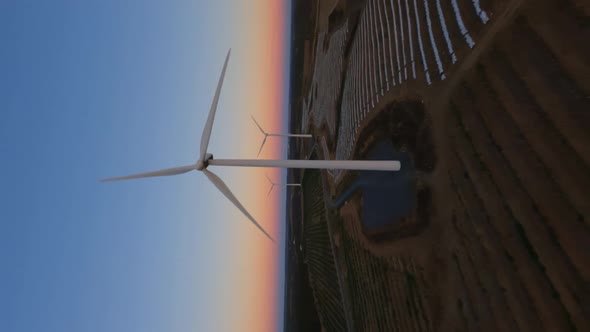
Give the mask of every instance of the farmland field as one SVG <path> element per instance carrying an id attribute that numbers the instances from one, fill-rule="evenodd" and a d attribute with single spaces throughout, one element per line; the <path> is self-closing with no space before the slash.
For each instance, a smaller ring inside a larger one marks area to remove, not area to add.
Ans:
<path id="1" fill-rule="evenodd" d="M 316 305 L 325 330 L 392 331 L 590 331 L 590 84 L 590 3 L 580 0 L 448 0 L 366 0 L 363 6 L 352 6 L 346 1 L 333 1 L 335 5 L 317 8 L 315 32 L 306 40 L 309 47 L 303 61 L 308 73 L 301 78 L 296 121 L 292 129 L 314 133 L 315 146 L 297 145 L 293 153 L 304 158 L 314 152 L 319 159 L 343 159 L 362 158 L 375 142 L 386 137 L 399 149 L 410 152 L 416 174 L 416 207 L 402 222 L 380 234 L 368 234 L 362 224 L 363 194 L 359 189 L 339 210 L 326 209 L 328 200 L 347 190 L 358 174 L 342 171 L 293 173 L 289 176 L 303 178 L 303 240 Z"/>

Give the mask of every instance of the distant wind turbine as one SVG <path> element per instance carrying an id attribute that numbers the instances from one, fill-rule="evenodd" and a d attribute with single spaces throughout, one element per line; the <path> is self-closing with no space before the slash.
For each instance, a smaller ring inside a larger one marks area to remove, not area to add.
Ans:
<path id="1" fill-rule="evenodd" d="M 286 133 L 288 134 L 274 133 L 269 133 L 263 130 L 263 129 L 253 116 L 251 114 L 251 117 L 260 131 L 264 134 L 264 138 L 258 152 L 257 156 L 259 156 L 264 145 L 268 137 L 287 137 L 306 138 L 312 138 L 312 134 L 292 134 Z"/>
<path id="2" fill-rule="evenodd" d="M 299 168 L 326 169 L 368 170 L 389 171 L 396 171 L 400 170 L 400 162 L 392 160 L 365 161 L 361 160 L 267 160 L 254 159 L 252 160 L 246 159 L 214 159 L 212 154 L 207 152 L 208 145 L 211 133 L 217 106 L 223 81 L 231 51 L 231 48 L 227 54 L 213 100 L 210 111 L 201 136 L 199 160 L 195 164 L 139 174 L 104 179 L 100 181 L 106 182 L 149 177 L 167 176 L 181 174 L 194 170 L 202 171 L 208 179 L 267 237 L 274 242 L 274 240 L 258 223 L 253 217 L 238 200 L 225 183 L 216 175 L 207 169 L 208 166 L 225 166 L 258 167 Z"/>
<path id="3" fill-rule="evenodd" d="M 290 187 L 301 187 L 301 184 L 297 183 L 276 183 L 274 182 L 265 174 L 266 177 L 271 184 L 270 190 L 268 191 L 267 196 L 269 196 L 273 189 L 276 185 Z"/>

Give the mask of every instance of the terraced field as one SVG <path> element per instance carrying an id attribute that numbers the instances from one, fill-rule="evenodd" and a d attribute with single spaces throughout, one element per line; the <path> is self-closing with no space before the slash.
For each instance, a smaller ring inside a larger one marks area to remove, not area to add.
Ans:
<path id="1" fill-rule="evenodd" d="M 316 237 L 306 236 L 306 247 L 319 253 L 313 258 L 331 274 L 332 283 L 338 282 L 339 310 L 326 330 L 395 331 L 590 331 L 590 95 L 590 2 L 579 0 L 367 0 L 364 9 L 345 18 L 345 23 L 321 35 L 323 47 L 316 47 L 316 68 L 303 110 L 307 120 L 301 126 L 315 133 L 324 159 L 348 159 L 360 153 L 370 141 L 376 122 L 388 122 L 392 137 L 400 134 L 392 121 L 408 102 L 423 107 L 431 133 L 436 161 L 432 168 L 425 168 L 423 182 L 431 190 L 433 207 L 428 212 L 427 226 L 415 233 L 379 242 L 372 241 L 361 229 L 362 194 L 357 195 L 338 211 L 325 211 L 321 189 L 306 193 L 305 218 L 325 219 L 325 229 L 311 228 Z M 325 178 L 326 192 L 343 192 L 352 175 L 335 170 Z M 316 298 L 326 317 L 331 307 Z"/>
<path id="2" fill-rule="evenodd" d="M 344 317 L 344 307 L 334 258 L 328 230 L 327 217 L 327 212 L 324 205 L 320 173 L 316 171 L 306 172 L 302 186 L 304 201 L 304 244 L 305 262 L 308 266 L 310 284 L 313 290 L 318 313 L 323 326 L 330 331 L 342 331 L 347 329 Z"/>
<path id="3" fill-rule="evenodd" d="M 350 312 L 354 323 L 354 330 L 359 331 L 429 331 L 433 330 L 426 294 L 426 287 L 422 271 L 417 269 L 414 260 L 410 257 L 401 255 L 397 256 L 379 257 L 364 248 L 341 226 L 335 233 L 339 243 L 338 249 L 343 257 L 342 266 L 345 286 L 348 290 L 351 304 Z M 342 226 L 342 220 L 338 220 Z"/>
<path id="4" fill-rule="evenodd" d="M 485 248 L 482 254 L 491 260 L 497 284 L 507 292 L 496 306 L 483 294 L 472 294 L 471 302 L 487 302 L 492 309 L 509 308 L 507 312 L 497 312 L 495 317 L 511 317 L 512 328 L 542 327 L 551 330 L 589 330 L 588 324 L 590 240 L 588 206 L 590 202 L 590 172 L 588 161 L 589 140 L 587 111 L 590 107 L 583 84 L 589 84 L 588 80 L 576 83 L 577 74 L 567 69 L 584 64 L 572 61 L 577 53 L 560 54 L 557 40 L 540 35 L 546 27 L 540 15 L 555 16 L 563 22 L 566 11 L 560 12 L 549 6 L 544 9 L 524 7 L 522 15 L 517 15 L 510 27 L 500 32 L 474 65 L 458 82 L 449 102 L 448 119 L 449 157 L 448 175 L 457 200 L 453 217 L 462 242 L 477 236 Z M 455 252 L 469 252 L 461 243 Z M 487 273 L 484 266 L 482 270 L 471 268 L 479 274 Z M 467 260 L 455 254 L 458 264 Z M 473 314 L 486 315 L 482 310 Z M 570 52 L 579 46 L 573 45 Z"/>

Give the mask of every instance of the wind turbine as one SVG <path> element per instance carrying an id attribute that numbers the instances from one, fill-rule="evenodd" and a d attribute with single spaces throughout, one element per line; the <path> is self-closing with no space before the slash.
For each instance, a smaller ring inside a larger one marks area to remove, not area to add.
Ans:
<path id="1" fill-rule="evenodd" d="M 263 130 L 259 123 L 257 122 L 255 118 L 251 115 L 251 117 L 260 131 L 264 134 L 264 138 L 258 152 L 257 156 L 259 156 L 264 145 L 268 137 L 287 137 L 306 138 L 312 138 L 312 134 L 293 134 L 269 133 Z"/>
<path id="2" fill-rule="evenodd" d="M 224 182 L 216 175 L 207 169 L 210 166 L 268 167 L 291 168 L 338 169 L 361 170 L 396 171 L 400 170 L 400 162 L 391 160 L 372 160 L 368 161 L 360 160 L 273 160 L 247 159 L 214 159 L 212 154 L 207 152 L 208 145 L 212 129 L 217 106 L 227 66 L 231 51 L 231 48 L 227 54 L 206 123 L 201 136 L 199 160 L 194 164 L 150 172 L 118 177 L 103 179 L 103 182 L 124 180 L 149 177 L 168 176 L 186 173 L 193 170 L 201 171 L 217 188 L 227 198 L 262 232 L 274 243 L 274 240 L 258 223 L 239 201 Z"/>
<path id="3" fill-rule="evenodd" d="M 265 174 L 266 177 L 271 184 L 270 190 L 268 191 L 267 196 L 272 192 L 273 188 L 277 185 L 291 187 L 301 187 L 301 184 L 297 183 L 276 183 L 274 182 Z"/>

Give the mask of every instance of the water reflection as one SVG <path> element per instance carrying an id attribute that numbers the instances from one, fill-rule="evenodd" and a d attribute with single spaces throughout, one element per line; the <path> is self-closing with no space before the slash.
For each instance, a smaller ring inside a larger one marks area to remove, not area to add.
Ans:
<path id="1" fill-rule="evenodd" d="M 415 192 L 413 177 L 414 172 L 409 152 L 397 152 L 389 140 L 383 140 L 376 144 L 374 148 L 368 154 L 366 159 L 375 160 L 399 160 L 402 166 L 400 172 L 372 171 L 362 171 L 350 187 L 339 197 L 330 204 L 332 208 L 339 207 L 357 191 L 361 190 L 363 203 L 362 214 L 362 222 L 367 231 L 380 229 L 386 226 L 390 226 L 401 218 L 408 215 L 413 211 Z"/>

